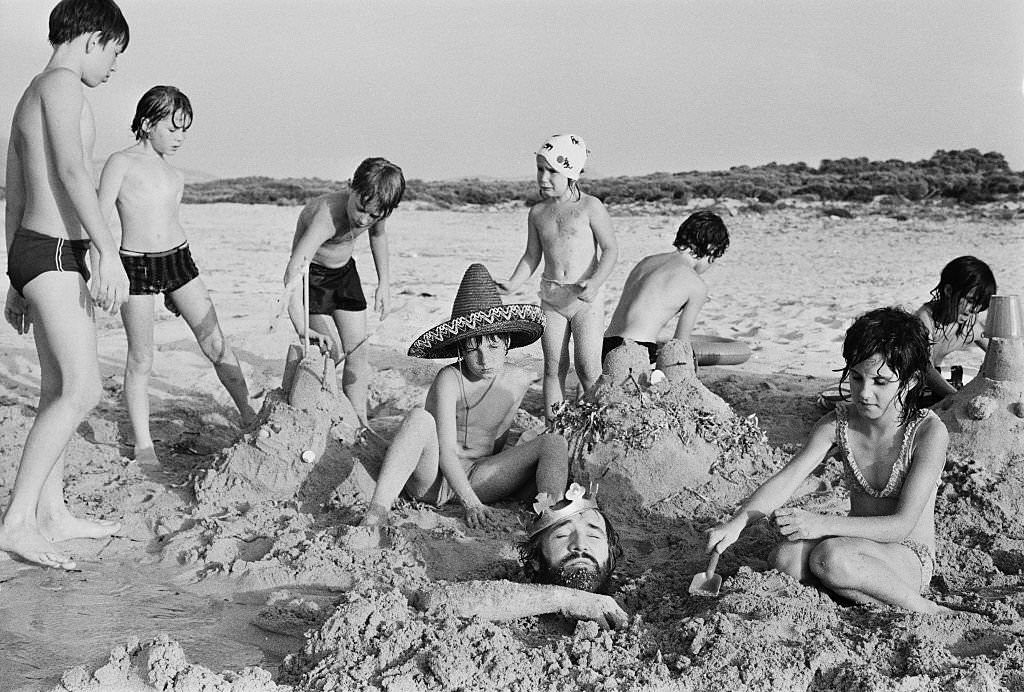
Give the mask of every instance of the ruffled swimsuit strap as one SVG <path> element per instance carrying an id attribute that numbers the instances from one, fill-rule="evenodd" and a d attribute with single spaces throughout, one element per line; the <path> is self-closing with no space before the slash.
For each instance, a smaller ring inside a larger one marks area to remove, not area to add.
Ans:
<path id="1" fill-rule="evenodd" d="M 843 463 L 843 477 L 844 483 L 850 492 L 863 492 L 876 497 L 878 496 L 877 491 L 867 482 L 853 458 L 848 439 L 848 404 L 840 403 L 835 407 L 836 421 L 836 443 L 839 447 L 840 457 Z"/>

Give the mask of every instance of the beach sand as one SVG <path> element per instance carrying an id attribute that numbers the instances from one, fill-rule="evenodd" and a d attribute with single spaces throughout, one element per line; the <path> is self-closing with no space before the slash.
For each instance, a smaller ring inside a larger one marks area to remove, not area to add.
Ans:
<path id="1" fill-rule="evenodd" d="M 726 498 L 692 498 L 680 487 L 666 504 L 620 518 L 626 556 L 621 568 L 619 602 L 638 618 L 627 631 L 608 633 L 550 618 L 491 625 L 420 613 L 407 601 L 410 591 L 429 581 L 516 577 L 515 543 L 528 516 L 525 505 L 502 504 L 508 531 L 468 530 L 460 509 L 403 504 L 380 546 L 353 528 L 371 483 L 364 469 L 382 451 L 335 427 L 318 448 L 321 457 L 291 497 L 260 496 L 245 504 L 223 489 L 232 447 L 258 443 L 254 432 L 243 438 L 231 403 L 183 322 L 160 308 L 151 398 L 160 467 L 131 464 L 130 429 L 119 395 L 126 344 L 119 317 L 97 318 L 104 396 L 67 448 L 67 498 L 75 512 L 124 521 L 122 534 L 108 541 L 69 543 L 81 570 L 68 573 L 32 567 L 0 556 L 0 690 L 196 689 L 681 689 L 821 690 L 1022 689 L 1024 526 L 1013 508 L 987 501 L 994 480 L 968 449 L 951 454 L 937 507 L 940 523 L 934 597 L 963 612 L 940 618 L 842 604 L 764 568 L 772 536 L 767 527 L 752 527 L 720 563 L 725 580 L 719 600 L 688 597 L 689 578 L 703 568 L 699 533 L 727 510 Z M 904 208 L 852 207 L 854 219 L 828 216 L 819 204 L 791 203 L 782 208 L 726 216 L 732 246 L 706 276 L 711 295 L 695 331 L 747 342 L 753 354 L 743 365 L 700 368 L 699 379 L 741 419 L 755 413 L 766 442 L 744 460 L 747 488 L 794 452 L 820 414 L 815 396 L 836 381 L 844 329 L 862 311 L 891 303 L 914 308 L 926 299 L 944 263 L 971 253 L 990 263 L 1004 295 L 1024 292 L 1024 216 L 993 206 L 971 211 L 941 206 Z M 383 432 L 393 431 L 400 413 L 420 403 L 438 364 L 406 357 L 411 339 L 447 318 L 465 266 L 482 261 L 497 279 L 509 275 L 525 246 L 525 208 L 436 212 L 403 205 L 389 221 L 393 312 L 383 321 L 370 317 L 371 419 Z M 242 361 L 256 409 L 279 394 L 286 353 L 296 337 L 287 320 L 272 321 L 298 208 L 226 205 L 183 206 L 181 219 L 226 333 Z M 5 327 L 0 333 L 0 504 L 6 506 L 38 394 L 39 372 L 32 341 Z M 603 294 L 609 316 L 627 271 L 644 255 L 668 249 L 686 210 L 634 209 L 613 211 L 620 258 Z M 825 468 L 801 503 L 841 512 L 845 497 L 833 488 L 836 472 Z M 281 449 L 305 448 L 302 435 L 329 431 L 314 411 L 286 421 Z M 514 360 L 542 374 L 540 343 L 512 353 Z M 364 240 L 356 253 L 371 301 L 375 272 Z M 981 350 L 955 355 L 969 374 L 983 362 Z M 523 404 L 536 417 L 542 408 L 539 380 Z M 536 277 L 511 300 L 536 303 Z"/>

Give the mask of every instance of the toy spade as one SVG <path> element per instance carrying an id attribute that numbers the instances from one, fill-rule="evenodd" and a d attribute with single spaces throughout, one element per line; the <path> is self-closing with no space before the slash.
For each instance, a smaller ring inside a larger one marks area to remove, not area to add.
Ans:
<path id="1" fill-rule="evenodd" d="M 716 550 L 712 555 L 707 568 L 704 572 L 697 573 L 692 579 L 689 588 L 689 593 L 694 594 L 715 597 L 719 594 L 720 587 L 722 582 L 722 576 L 715 574 L 720 555 Z"/>

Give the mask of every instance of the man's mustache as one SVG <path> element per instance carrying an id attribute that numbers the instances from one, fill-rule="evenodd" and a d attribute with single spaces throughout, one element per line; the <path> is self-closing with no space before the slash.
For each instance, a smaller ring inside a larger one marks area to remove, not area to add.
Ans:
<path id="1" fill-rule="evenodd" d="M 582 552 L 578 553 L 573 553 L 564 558 L 559 565 L 559 569 L 564 569 L 567 564 L 574 561 L 583 560 L 589 561 L 593 566 L 594 571 L 600 571 L 600 565 L 595 557 L 594 557 L 588 553 Z"/>

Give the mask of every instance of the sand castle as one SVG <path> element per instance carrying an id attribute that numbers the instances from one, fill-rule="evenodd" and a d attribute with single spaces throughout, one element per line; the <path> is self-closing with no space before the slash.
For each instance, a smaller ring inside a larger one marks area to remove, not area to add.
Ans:
<path id="1" fill-rule="evenodd" d="M 646 349 L 628 340 L 606 356 L 603 373 L 592 391 L 582 401 L 564 406 L 554 426 L 569 438 L 574 474 L 585 482 L 598 482 L 603 505 L 610 513 L 627 516 L 639 509 L 671 517 L 716 516 L 744 498 L 761 478 L 783 463 L 780 454 L 770 446 L 755 417 L 737 417 L 726 402 L 708 389 L 696 376 L 693 351 L 689 343 L 671 339 L 659 349 L 657 367 L 652 376 Z"/>

